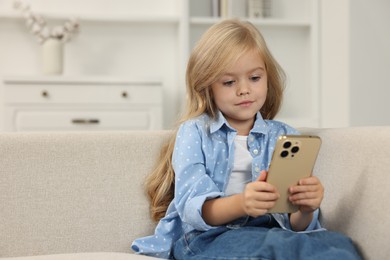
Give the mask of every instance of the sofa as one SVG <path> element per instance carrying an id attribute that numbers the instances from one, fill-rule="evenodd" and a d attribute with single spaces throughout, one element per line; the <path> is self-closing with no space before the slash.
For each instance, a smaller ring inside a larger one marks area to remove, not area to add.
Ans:
<path id="1" fill-rule="evenodd" d="M 0 259 L 28 260 L 135 259 L 152 259 L 148 257 L 133 254 L 130 245 L 135 238 L 152 234 L 156 223 L 149 218 L 148 204 L 143 185 L 144 179 L 153 166 L 161 146 L 169 137 L 171 131 L 152 131 L 116 132 L 105 132 L 0 133 Z M 321 136 L 322 146 L 313 174 L 320 178 L 325 188 L 325 196 L 321 209 L 321 219 L 323 226 L 330 230 L 341 232 L 351 237 L 365 259 L 388 259 L 390 255 L 388 240 L 390 229 L 390 209 L 388 201 L 390 196 L 390 127 L 358 127 L 326 129 L 300 128 L 302 133 Z"/>

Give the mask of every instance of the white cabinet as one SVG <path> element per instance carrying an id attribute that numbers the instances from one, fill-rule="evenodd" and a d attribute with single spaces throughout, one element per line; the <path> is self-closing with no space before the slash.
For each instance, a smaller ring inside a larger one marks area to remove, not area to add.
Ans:
<path id="1" fill-rule="evenodd" d="M 50 77 L 9 77 L 4 79 L 5 131 L 74 131 L 97 130 L 154 130 L 162 128 L 162 85 L 160 81 L 142 80 L 117 80 L 113 79 Z"/>
<path id="2" fill-rule="evenodd" d="M 161 89 L 164 101 L 163 105 L 164 117 L 162 128 L 171 129 L 174 125 L 179 109 L 178 103 L 184 98 L 178 94 L 180 88 L 186 89 L 184 85 L 178 83 L 178 78 L 180 73 L 178 49 L 180 49 L 178 29 L 180 22 L 181 13 L 178 9 L 182 0 L 125 0 L 114 0 L 110 1 L 102 0 L 83 1 L 67 0 L 52 0 L 49 4 L 44 1 L 21 1 L 29 4 L 34 13 L 41 15 L 46 19 L 50 28 L 64 24 L 65 20 L 75 16 L 80 22 L 80 33 L 69 42 L 65 43 L 64 56 L 64 70 L 63 77 L 98 77 L 147 79 L 154 78 L 164 83 Z M 42 75 L 42 66 L 41 47 L 25 25 L 25 20 L 22 14 L 13 9 L 13 0 L 0 1 L 0 78 L 11 76 L 37 76 Z M 0 131 L 5 129 L 4 106 L 0 102 Z M 3 100 L 3 93 L 0 89 L 0 100 Z"/>

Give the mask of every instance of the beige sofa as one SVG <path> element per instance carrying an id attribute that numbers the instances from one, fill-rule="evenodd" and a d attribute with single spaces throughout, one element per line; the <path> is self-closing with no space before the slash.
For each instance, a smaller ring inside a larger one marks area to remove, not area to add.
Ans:
<path id="1" fill-rule="evenodd" d="M 16 259 L 52 260 L 73 259 L 151 259 L 146 257 L 133 255 L 130 246 L 134 238 L 151 234 L 154 229 L 154 224 L 148 217 L 148 203 L 143 192 L 143 181 L 153 164 L 163 141 L 167 139 L 169 131 L 153 132 L 50 133 L 0 134 L 0 258 L 17 257 Z M 390 232 L 390 209 L 388 201 L 390 197 L 390 127 L 370 127 L 366 128 L 322 129 L 301 129 L 303 133 L 317 134 L 322 138 L 323 143 L 314 173 L 321 179 L 326 189 L 322 209 L 322 220 L 325 227 L 345 233 L 355 241 L 366 259 L 388 259 L 390 255 L 388 240 Z"/>

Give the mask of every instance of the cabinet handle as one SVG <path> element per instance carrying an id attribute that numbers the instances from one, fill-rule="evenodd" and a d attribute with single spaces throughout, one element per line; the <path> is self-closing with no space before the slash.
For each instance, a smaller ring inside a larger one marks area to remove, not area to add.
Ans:
<path id="1" fill-rule="evenodd" d="M 128 96 L 128 95 L 127 91 L 123 91 L 122 93 L 122 97 L 125 98 L 129 97 Z"/>
<path id="2" fill-rule="evenodd" d="M 47 98 L 49 95 L 48 91 L 44 90 L 41 92 L 42 97 Z"/>
<path id="3" fill-rule="evenodd" d="M 72 119 L 72 123 L 75 124 L 81 124 L 85 125 L 90 124 L 99 124 L 100 122 L 100 120 L 98 119 L 91 119 L 75 118 L 77 119 Z"/>

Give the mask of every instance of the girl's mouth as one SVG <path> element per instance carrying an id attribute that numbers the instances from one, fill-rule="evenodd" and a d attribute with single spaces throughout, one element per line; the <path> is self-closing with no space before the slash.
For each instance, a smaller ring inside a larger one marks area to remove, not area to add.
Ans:
<path id="1" fill-rule="evenodd" d="M 253 101 L 246 100 L 248 101 L 243 101 L 237 104 L 237 106 L 246 107 L 250 106 L 253 102 Z"/>

